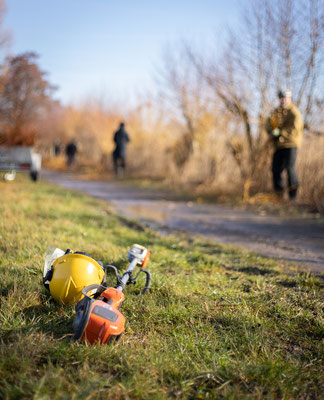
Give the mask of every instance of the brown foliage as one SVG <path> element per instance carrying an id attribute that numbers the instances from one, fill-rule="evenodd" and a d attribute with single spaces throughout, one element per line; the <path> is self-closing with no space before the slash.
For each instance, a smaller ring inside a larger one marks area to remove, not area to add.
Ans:
<path id="1" fill-rule="evenodd" d="M 0 112 L 1 119 L 0 124 L 1 133 L 0 142 L 9 145 L 33 145 L 38 133 L 37 128 L 37 124 L 45 110 L 51 105 L 51 95 L 53 88 L 45 78 L 45 74 L 39 68 L 35 61 L 37 57 L 35 53 L 25 53 L 20 55 L 8 58 L 6 71 L 1 75 Z"/>

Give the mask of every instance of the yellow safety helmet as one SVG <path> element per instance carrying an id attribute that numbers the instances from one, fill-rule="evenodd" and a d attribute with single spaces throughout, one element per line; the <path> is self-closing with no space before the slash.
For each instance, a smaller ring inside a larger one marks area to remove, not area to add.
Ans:
<path id="1" fill-rule="evenodd" d="M 103 267 L 96 261 L 84 253 L 78 252 L 72 253 L 69 249 L 65 254 L 55 259 L 51 267 L 47 272 L 43 279 L 43 283 L 49 290 L 55 300 L 62 304 L 74 304 L 81 300 L 83 296 L 81 292 L 84 287 L 93 284 L 100 284 L 103 282 L 105 275 Z"/>

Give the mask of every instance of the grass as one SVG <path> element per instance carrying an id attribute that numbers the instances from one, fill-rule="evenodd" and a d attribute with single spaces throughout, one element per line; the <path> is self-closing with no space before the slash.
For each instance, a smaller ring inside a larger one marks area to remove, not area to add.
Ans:
<path id="1" fill-rule="evenodd" d="M 19 175 L 17 181 L 10 183 L 0 183 L 0 262 L 1 276 L 0 287 L 1 299 L 0 322 L 0 398 L 9 399 L 31 398 L 36 399 L 224 399 L 311 399 L 320 398 L 324 392 L 323 375 L 323 296 L 321 282 L 309 273 L 286 274 L 278 261 L 192 236 L 163 237 L 137 224 L 113 214 L 106 202 L 42 182 L 36 184 Z M 126 332 L 117 345 L 93 346 L 73 342 L 71 338 L 74 310 L 72 306 L 62 307 L 52 300 L 42 285 L 41 279 L 45 252 L 48 245 L 53 244 L 63 249 L 70 248 L 87 252 L 95 259 L 114 264 L 122 271 L 126 266 L 126 251 L 135 242 L 149 247 L 152 255 L 148 268 L 153 274 L 152 290 L 145 297 L 136 296 L 136 287 L 129 286 L 125 292 L 126 300 L 122 310 L 127 320 Z"/>

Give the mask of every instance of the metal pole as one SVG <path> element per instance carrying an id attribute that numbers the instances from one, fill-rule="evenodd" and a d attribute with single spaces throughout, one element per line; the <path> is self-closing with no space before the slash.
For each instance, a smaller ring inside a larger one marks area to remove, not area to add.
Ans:
<path id="1" fill-rule="evenodd" d="M 134 258 L 131 262 L 127 270 L 123 275 L 121 279 L 121 280 L 125 286 L 126 285 L 130 277 L 129 273 L 133 271 L 137 264 L 139 260 L 140 259 Z M 124 286 L 120 285 L 115 289 L 122 291 L 123 291 L 123 287 Z"/>

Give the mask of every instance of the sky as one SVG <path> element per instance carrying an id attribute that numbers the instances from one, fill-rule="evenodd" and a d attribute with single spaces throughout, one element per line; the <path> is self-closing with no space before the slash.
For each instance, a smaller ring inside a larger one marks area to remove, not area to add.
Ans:
<path id="1" fill-rule="evenodd" d="M 39 64 L 42 70 L 47 72 L 50 83 L 58 86 L 55 97 L 65 104 L 83 99 L 89 96 L 108 96 L 118 99 L 126 99 L 139 92 L 151 89 L 154 85 L 154 74 L 162 58 L 163 50 L 168 44 L 175 45 L 182 40 L 190 40 L 199 45 L 218 40 L 225 28 L 236 25 L 239 11 L 238 0 L 6 0 L 7 10 L 4 20 L 4 27 L 11 30 L 12 39 L 10 49 L 12 55 L 32 50 L 40 55 Z"/>

